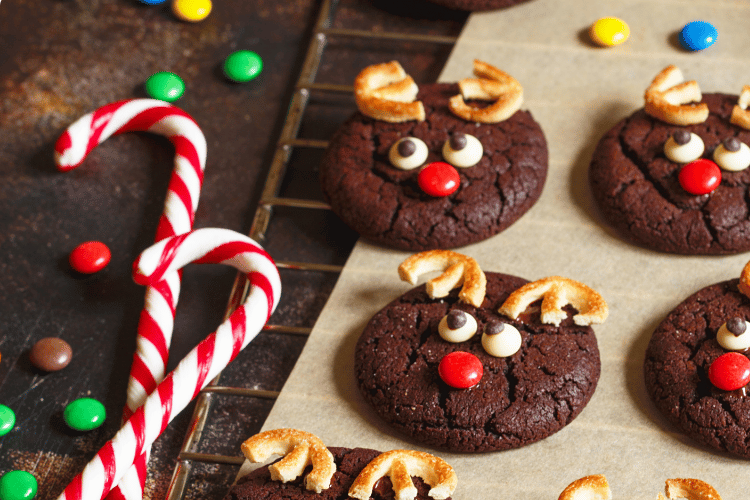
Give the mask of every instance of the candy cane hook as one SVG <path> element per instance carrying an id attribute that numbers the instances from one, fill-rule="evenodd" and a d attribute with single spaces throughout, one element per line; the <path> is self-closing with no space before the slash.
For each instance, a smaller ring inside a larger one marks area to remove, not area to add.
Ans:
<path id="1" fill-rule="evenodd" d="M 249 293 L 244 301 L 219 327 L 192 350 L 146 399 L 114 437 L 104 446 L 84 469 L 65 489 L 57 500 L 102 500 L 113 485 L 117 484 L 131 465 L 154 441 L 176 415 L 259 333 L 278 303 L 281 287 L 278 270 L 269 255 L 250 238 L 226 229 L 206 228 L 166 239 L 148 248 L 139 256 L 134 265 L 134 279 L 141 284 L 152 284 L 189 262 L 202 263 L 220 263 L 233 266 L 245 274 L 251 285 Z"/>
<path id="2" fill-rule="evenodd" d="M 131 99 L 108 104 L 78 119 L 59 138 L 55 146 L 55 158 L 58 170 L 69 171 L 79 166 L 93 149 L 110 136 L 131 131 L 144 131 L 166 136 L 175 147 L 174 165 L 163 210 L 158 224 L 155 241 L 191 231 L 202 184 L 206 160 L 206 140 L 198 125 L 186 112 L 163 101 L 150 99 Z M 138 408 L 164 377 L 174 323 L 175 312 L 180 291 L 180 273 L 174 273 L 146 290 L 144 307 L 138 325 L 136 348 L 127 389 L 127 401 L 124 413 L 124 421 Z M 136 463 L 126 481 L 113 491 L 115 497 L 131 500 L 140 500 L 143 496 L 149 449 Z"/>

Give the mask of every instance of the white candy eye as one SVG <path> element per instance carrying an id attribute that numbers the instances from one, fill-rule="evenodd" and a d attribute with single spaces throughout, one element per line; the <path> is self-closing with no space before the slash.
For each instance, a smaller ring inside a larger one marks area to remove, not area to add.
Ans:
<path id="1" fill-rule="evenodd" d="M 750 348 L 750 324 L 741 318 L 737 317 L 733 317 L 721 326 L 717 333 L 717 341 L 724 349 L 732 351 L 741 351 Z"/>
<path id="2" fill-rule="evenodd" d="M 477 332 L 477 322 L 473 316 L 463 311 L 453 309 L 447 315 L 442 318 L 438 326 L 438 331 L 441 337 L 448 342 L 457 343 L 465 341 L 472 337 Z"/>
<path id="3" fill-rule="evenodd" d="M 667 140 L 664 146 L 664 152 L 668 159 L 677 163 L 689 163 L 701 157 L 704 151 L 705 147 L 701 138 L 697 135 L 684 130 L 678 130 L 671 136 Z"/>
<path id="4" fill-rule="evenodd" d="M 483 148 L 481 142 L 475 137 L 471 135 L 458 132 L 454 132 L 449 139 L 444 143 L 442 151 L 443 158 L 449 163 L 455 167 L 464 168 L 470 167 L 476 164 L 481 160 L 483 153 Z"/>
<path id="5" fill-rule="evenodd" d="M 403 170 L 410 170 L 419 167 L 426 161 L 428 154 L 428 149 L 425 143 L 420 139 L 413 137 L 407 137 L 401 139 L 392 145 L 389 151 L 389 159 L 392 165 Z"/>
<path id="6" fill-rule="evenodd" d="M 484 332 L 481 339 L 482 345 L 485 351 L 492 356 L 497 357 L 508 357 L 516 353 L 521 348 L 522 339 L 519 331 L 512 325 L 500 322 L 499 320 L 485 325 Z"/>
<path id="7" fill-rule="evenodd" d="M 726 139 L 715 148 L 713 155 L 714 161 L 723 169 L 729 171 L 740 171 L 746 169 L 750 164 L 750 149 L 747 145 L 735 138 L 731 137 Z"/>

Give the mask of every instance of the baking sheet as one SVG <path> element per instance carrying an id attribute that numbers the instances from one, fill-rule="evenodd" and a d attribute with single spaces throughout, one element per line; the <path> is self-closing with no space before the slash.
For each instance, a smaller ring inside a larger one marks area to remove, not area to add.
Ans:
<path id="1" fill-rule="evenodd" d="M 749 462 L 702 448 L 675 431 L 654 408 L 646 395 L 642 374 L 642 360 L 651 331 L 676 304 L 701 287 L 738 276 L 750 256 L 696 257 L 667 255 L 638 248 L 619 239 L 598 217 L 588 188 L 587 169 L 595 143 L 610 127 L 643 105 L 643 92 L 656 74 L 669 63 L 679 65 L 687 79 L 696 79 L 703 91 L 738 93 L 750 80 L 750 57 L 746 49 L 750 4 L 743 1 L 695 0 L 627 1 L 578 0 L 574 2 L 537 0 L 505 10 L 471 16 L 440 77 L 443 82 L 471 76 L 472 60 L 477 57 L 510 73 L 524 85 L 525 104 L 544 129 L 550 148 L 550 174 L 539 202 L 521 219 L 502 234 L 459 251 L 477 259 L 483 269 L 517 275 L 531 280 L 558 274 L 584 282 L 601 293 L 611 307 L 607 323 L 595 327 L 601 351 L 602 376 L 591 402 L 577 419 L 555 435 L 522 449 L 481 454 L 451 454 L 423 448 L 393 431 L 372 412 L 359 395 L 353 376 L 353 347 L 368 318 L 411 286 L 398 280 L 397 265 L 410 254 L 358 242 L 295 367 L 263 428 L 293 427 L 312 432 L 332 446 L 421 449 L 443 456 L 456 470 L 460 481 L 453 499 L 488 498 L 555 499 L 568 483 L 587 474 L 605 473 L 616 498 L 654 499 L 668 477 L 695 477 L 711 483 L 725 499 L 745 498 L 746 482 L 738 481 Z M 602 16 L 617 16 L 629 23 L 632 35 L 625 44 L 612 48 L 593 47 L 585 33 L 591 22 Z M 676 34 L 686 23 L 696 19 L 708 20 L 720 31 L 716 44 L 703 52 L 689 53 L 679 47 Z"/>

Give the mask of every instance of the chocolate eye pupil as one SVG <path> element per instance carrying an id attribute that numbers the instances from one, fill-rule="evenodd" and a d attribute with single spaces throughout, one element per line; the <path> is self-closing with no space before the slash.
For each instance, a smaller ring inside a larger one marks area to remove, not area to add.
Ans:
<path id="1" fill-rule="evenodd" d="M 492 321 L 486 325 L 484 329 L 484 333 L 488 335 L 495 335 L 499 334 L 503 331 L 505 327 L 504 323 L 497 321 Z"/>
<path id="2" fill-rule="evenodd" d="M 726 324 L 727 330 L 731 333 L 736 336 L 742 335 L 746 330 L 746 322 L 742 318 L 738 317 L 734 317 L 728 320 Z"/>
<path id="3" fill-rule="evenodd" d="M 464 149 L 467 145 L 468 141 L 464 133 L 457 132 L 451 135 L 450 142 L 450 146 L 454 151 L 458 151 Z"/>
<path id="4" fill-rule="evenodd" d="M 457 310 L 453 310 L 448 313 L 448 315 L 446 319 L 447 325 L 450 329 L 454 330 L 463 327 L 467 322 L 466 314 L 462 311 Z"/>
<path id="5" fill-rule="evenodd" d="M 723 142 L 724 148 L 728 151 L 732 152 L 736 152 L 740 150 L 741 145 L 739 140 L 733 137 L 729 137 L 731 138 L 726 138 Z"/>
<path id="6" fill-rule="evenodd" d="M 690 143 L 691 133 L 684 130 L 679 130 L 674 133 L 672 137 L 675 143 L 679 145 L 684 145 Z"/>
<path id="7" fill-rule="evenodd" d="M 417 148 L 416 144 L 411 139 L 406 139 L 399 142 L 397 149 L 400 156 L 404 157 L 408 157 L 412 155 L 416 152 Z"/>

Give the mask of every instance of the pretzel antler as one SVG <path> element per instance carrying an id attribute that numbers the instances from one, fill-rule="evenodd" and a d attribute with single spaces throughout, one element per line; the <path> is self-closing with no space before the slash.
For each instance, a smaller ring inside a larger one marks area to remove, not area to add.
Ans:
<path id="1" fill-rule="evenodd" d="M 605 476 L 603 475 L 591 475 L 576 480 L 566 487 L 557 500 L 609 500 L 611 497 L 611 491 Z"/>
<path id="2" fill-rule="evenodd" d="M 396 500 L 413 500 L 417 494 L 417 490 L 412 481 L 410 476 L 418 476 L 431 486 L 429 496 L 437 500 L 444 500 L 452 494 L 457 484 L 457 477 L 452 467 L 440 458 L 424 452 L 408 450 L 394 450 L 382 454 L 373 459 L 359 474 L 350 488 L 348 496 L 361 500 L 369 500 L 375 483 L 387 474 L 390 478 L 396 495 Z"/>
<path id="3" fill-rule="evenodd" d="M 452 97 L 449 102 L 449 109 L 456 115 L 468 121 L 484 123 L 497 123 L 510 117 L 520 108 L 523 102 L 523 88 L 515 78 L 493 66 L 478 60 L 474 60 L 474 74 L 480 78 L 463 79 L 458 82 L 461 94 Z M 493 104 L 480 108 L 469 106 L 464 99 L 495 100 Z"/>
<path id="4" fill-rule="evenodd" d="M 579 325 L 589 325 L 593 323 L 601 323 L 608 317 L 608 307 L 601 295 L 582 283 L 563 277 L 553 276 L 529 283 L 514 291 L 506 300 L 499 309 L 500 313 L 515 319 L 532 303 L 542 297 L 541 312 L 541 322 L 558 326 L 568 314 L 561 308 L 568 304 L 572 305 L 580 312 L 573 317 L 574 322 Z"/>
<path id="5" fill-rule="evenodd" d="M 408 75 L 397 61 L 390 62 L 369 66 L 360 72 L 354 83 L 354 91 L 355 101 L 360 111 L 365 115 L 378 120 L 395 123 L 413 120 L 424 121 L 425 113 L 422 101 L 415 101 L 418 91 L 418 87 L 412 78 Z"/>
<path id="6" fill-rule="evenodd" d="M 709 114 L 707 103 L 701 103 L 702 95 L 697 82 L 693 80 L 685 82 L 681 70 L 673 65 L 669 65 L 656 76 L 645 92 L 645 112 L 655 118 L 674 125 L 687 125 L 705 122 Z"/>
<path id="7" fill-rule="evenodd" d="M 734 106 L 730 118 L 730 122 L 750 131 L 750 112 L 747 108 L 750 103 L 750 86 L 744 86 L 738 98 L 738 104 Z"/>
<path id="8" fill-rule="evenodd" d="M 610 488 L 604 475 L 591 475 L 579 479 L 568 485 L 557 500 L 609 500 L 611 496 Z M 665 488 L 666 498 L 672 500 L 680 498 L 691 500 L 721 500 L 720 496 L 712 486 L 700 480 L 694 479 L 684 479 L 679 478 L 666 480 Z M 657 500 L 665 500 L 661 493 L 657 495 Z"/>
<path id="9" fill-rule="evenodd" d="M 459 296 L 461 301 L 480 307 L 486 292 L 486 276 L 479 266 L 475 259 L 449 250 L 430 250 L 413 255 L 405 260 L 398 268 L 400 279 L 415 286 L 420 275 L 434 271 L 445 271 L 441 275 L 427 282 L 426 291 L 433 299 L 447 296 L 450 291 L 463 283 Z"/>
<path id="10" fill-rule="evenodd" d="M 313 490 L 318 493 L 330 487 L 331 478 L 337 469 L 332 455 L 322 441 L 314 435 L 306 432 L 294 429 L 275 429 L 258 434 L 246 440 L 241 446 L 241 450 L 248 460 L 254 463 L 264 462 L 272 455 L 285 455 L 283 459 L 269 466 L 272 479 L 287 482 L 295 479 L 300 476 L 308 465 L 312 464 L 312 470 L 306 478 L 305 484 L 308 490 Z"/>
<path id="11" fill-rule="evenodd" d="M 720 496 L 714 488 L 706 482 L 696 479 L 678 479 L 668 479 L 665 483 L 665 490 L 666 496 L 669 500 L 683 498 L 690 500 L 721 500 Z M 656 500 L 663 500 L 664 498 L 660 493 Z"/>

